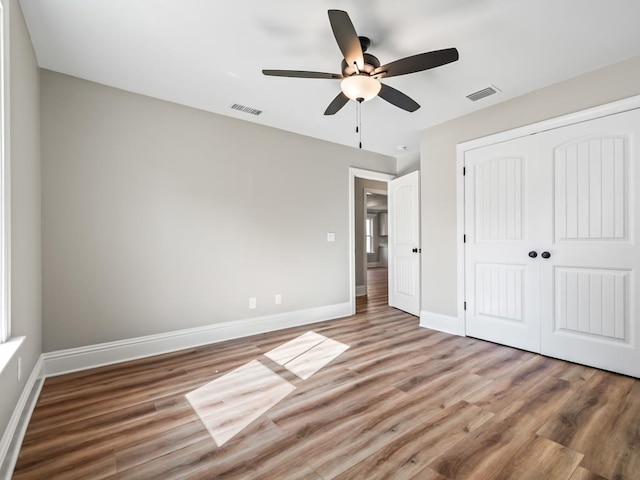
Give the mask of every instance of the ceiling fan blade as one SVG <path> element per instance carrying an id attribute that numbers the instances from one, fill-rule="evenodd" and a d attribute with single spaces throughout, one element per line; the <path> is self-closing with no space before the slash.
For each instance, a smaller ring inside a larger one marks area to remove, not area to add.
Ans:
<path id="1" fill-rule="evenodd" d="M 364 57 L 360 41 L 348 14 L 344 11 L 340 10 L 328 10 L 329 20 L 337 43 L 348 65 L 353 66 L 355 63 L 360 71 L 364 66 Z"/>
<path id="2" fill-rule="evenodd" d="M 393 105 L 410 112 L 413 112 L 420 108 L 420 105 L 412 99 L 403 93 L 396 89 L 387 85 L 382 84 L 381 90 L 377 95 Z"/>
<path id="3" fill-rule="evenodd" d="M 450 48 L 448 49 L 438 50 L 415 55 L 401 59 L 395 61 L 379 67 L 374 70 L 373 75 L 383 75 L 385 78 L 418 72 L 444 65 L 459 60 L 459 55 L 456 48 Z"/>
<path id="4" fill-rule="evenodd" d="M 349 100 L 349 98 L 341 92 L 340 92 L 329 105 L 325 111 L 323 115 L 333 115 L 339 111 Z"/>
<path id="5" fill-rule="evenodd" d="M 306 71 L 286 70 L 265 70 L 267 69 L 261 71 L 264 75 L 271 76 L 302 78 L 325 79 L 341 79 L 344 77 L 340 74 L 329 73 L 321 72 Z"/>

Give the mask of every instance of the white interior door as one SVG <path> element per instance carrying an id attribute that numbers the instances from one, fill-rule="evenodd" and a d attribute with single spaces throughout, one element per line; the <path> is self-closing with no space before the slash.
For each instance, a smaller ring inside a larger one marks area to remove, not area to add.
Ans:
<path id="1" fill-rule="evenodd" d="M 419 317 L 420 309 L 420 219 L 419 172 L 416 171 L 388 182 L 389 271 L 389 305 Z"/>
<path id="2" fill-rule="evenodd" d="M 550 257 L 541 259 L 541 287 L 542 354 L 640 377 L 640 320 L 634 300 L 640 298 L 640 283 L 634 278 L 640 264 L 639 232 L 640 222 L 636 185 L 640 185 L 640 156 L 638 149 L 640 138 L 640 109 L 627 112 L 546 132 L 540 139 L 540 166 L 545 169 L 545 196 L 549 197 L 544 246 Z"/>
<path id="3" fill-rule="evenodd" d="M 537 252 L 539 241 L 537 228 L 538 198 L 532 193 L 537 182 L 537 162 L 534 137 L 526 137 L 465 152 L 465 224 L 466 331 L 467 335 L 536 352 L 540 350 L 540 282 Z"/>

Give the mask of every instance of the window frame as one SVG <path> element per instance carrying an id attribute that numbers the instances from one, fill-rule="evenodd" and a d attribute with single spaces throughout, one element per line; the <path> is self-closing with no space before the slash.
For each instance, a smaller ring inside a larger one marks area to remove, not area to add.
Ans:
<path id="1" fill-rule="evenodd" d="M 9 127 L 10 123 L 9 102 L 9 55 L 10 21 L 9 2 L 5 0 L 0 0 L 0 134 L 0 344 L 8 342 L 11 337 L 10 278 L 11 280 L 10 249 L 10 163 Z"/>
<path id="2" fill-rule="evenodd" d="M 376 249 L 374 244 L 375 236 L 375 221 L 376 215 L 368 212 L 365 221 L 365 252 L 368 254 L 376 254 Z"/>

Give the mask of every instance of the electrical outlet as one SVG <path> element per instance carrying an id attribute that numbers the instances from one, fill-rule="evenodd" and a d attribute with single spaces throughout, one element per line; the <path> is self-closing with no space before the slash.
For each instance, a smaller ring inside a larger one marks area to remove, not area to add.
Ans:
<path id="1" fill-rule="evenodd" d="M 256 309 L 257 307 L 257 300 L 255 297 L 251 297 L 250 299 L 249 297 L 249 309 Z"/>
<path id="2" fill-rule="evenodd" d="M 21 364 L 21 357 L 18 357 L 17 360 L 17 380 L 20 381 L 21 379 L 21 369 L 22 371 Z"/>
<path id="3" fill-rule="evenodd" d="M 282 295 L 280 294 L 276 294 L 275 297 L 275 304 L 281 304 L 282 302 Z"/>

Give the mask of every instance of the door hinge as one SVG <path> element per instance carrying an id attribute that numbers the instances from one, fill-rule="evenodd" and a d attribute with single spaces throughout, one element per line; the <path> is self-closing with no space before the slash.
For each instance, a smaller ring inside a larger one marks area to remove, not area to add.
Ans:
<path id="1" fill-rule="evenodd" d="M 463 305 L 463 308 L 466 312 L 467 308 L 467 302 L 465 301 Z"/>
<path id="2" fill-rule="evenodd" d="M 466 167 L 463 167 L 463 168 L 462 172 L 464 177 L 466 174 Z"/>
<path id="3" fill-rule="evenodd" d="M 463 237 L 463 243 L 466 243 L 466 234 L 464 234 Z"/>

